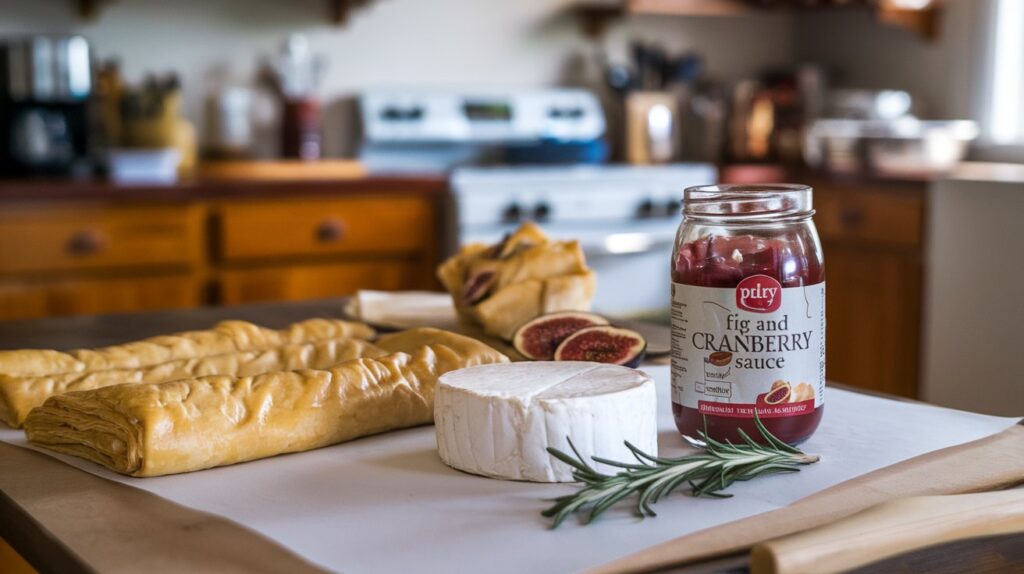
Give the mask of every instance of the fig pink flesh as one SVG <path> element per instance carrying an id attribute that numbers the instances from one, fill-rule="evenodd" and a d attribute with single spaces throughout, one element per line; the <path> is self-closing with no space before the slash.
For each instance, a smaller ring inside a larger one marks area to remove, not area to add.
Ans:
<path id="1" fill-rule="evenodd" d="M 552 358 L 559 344 L 571 335 L 580 330 L 595 325 L 592 320 L 576 317 L 558 317 L 546 322 L 542 322 L 528 326 L 518 338 L 521 339 L 521 350 L 530 357 L 537 360 L 548 360 Z"/>
<path id="2" fill-rule="evenodd" d="M 613 329 L 601 328 L 596 328 L 584 332 L 580 332 L 566 341 L 559 350 L 558 359 L 565 360 L 579 360 L 618 364 L 627 362 L 635 357 L 643 343 L 636 334 L 626 331 L 620 333 Z"/>

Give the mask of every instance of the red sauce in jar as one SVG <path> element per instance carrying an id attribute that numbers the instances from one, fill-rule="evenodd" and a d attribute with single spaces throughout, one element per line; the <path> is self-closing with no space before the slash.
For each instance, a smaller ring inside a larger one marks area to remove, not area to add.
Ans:
<path id="1" fill-rule="evenodd" d="M 740 429 L 756 440 L 760 438 L 751 410 L 756 408 L 763 424 L 774 436 L 793 445 L 807 439 L 819 425 L 823 413 L 824 353 L 824 265 L 817 236 L 810 219 L 810 189 L 793 187 L 797 192 L 806 192 L 806 205 L 792 205 L 775 221 L 746 217 L 759 211 L 746 203 L 739 212 L 702 220 L 701 213 L 689 214 L 681 229 L 673 258 L 673 413 L 678 430 L 691 442 L 700 443 L 699 430 L 717 440 L 741 442 Z M 714 186 L 723 201 L 728 201 L 734 186 Z M 772 193 L 744 186 L 736 192 L 745 197 L 753 193 Z"/>

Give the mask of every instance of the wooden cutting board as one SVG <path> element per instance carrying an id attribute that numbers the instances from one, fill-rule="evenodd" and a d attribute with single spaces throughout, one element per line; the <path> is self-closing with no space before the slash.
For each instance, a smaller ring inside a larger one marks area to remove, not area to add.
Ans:
<path id="1" fill-rule="evenodd" d="M 800 500 L 789 506 L 701 531 L 666 542 L 592 570 L 591 574 L 616 574 L 648 572 L 686 565 L 749 550 L 755 544 L 828 524 L 878 504 L 907 497 L 986 492 L 1024 484 L 1024 421 L 993 436 L 919 456 L 842 483 Z"/>
<path id="2" fill-rule="evenodd" d="M 198 175 L 201 180 L 235 181 L 317 181 L 355 179 L 367 176 L 367 170 L 360 162 L 351 160 L 326 160 L 312 161 L 290 160 L 256 161 L 224 161 L 203 162 L 199 167 Z"/>

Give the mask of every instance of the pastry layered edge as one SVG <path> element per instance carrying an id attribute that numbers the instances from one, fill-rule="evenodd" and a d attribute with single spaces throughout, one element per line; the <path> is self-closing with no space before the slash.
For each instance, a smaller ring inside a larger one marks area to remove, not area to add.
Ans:
<path id="1" fill-rule="evenodd" d="M 0 374 L 0 420 L 14 428 L 20 428 L 31 409 L 43 404 L 47 398 L 55 395 L 122 384 L 157 383 L 187 378 L 215 375 L 248 376 L 282 370 L 295 370 L 304 368 L 323 369 L 352 358 L 380 356 L 386 353 L 367 340 L 355 338 L 318 340 L 314 342 L 293 344 L 261 350 L 243 351 L 183 359 L 136 369 L 117 369 L 75 372 L 33 377 L 14 377 Z"/>
<path id="2" fill-rule="evenodd" d="M 328 339 L 351 338 L 370 340 L 376 336 L 375 330 L 365 324 L 337 319 L 316 318 L 297 322 L 281 330 L 265 328 L 245 321 L 232 320 L 219 322 L 213 328 L 153 337 L 123 344 L 93 349 L 80 349 L 67 352 L 31 349 L 0 351 L 0 374 L 15 377 L 28 377 L 116 369 L 137 369 L 177 360 L 215 355 L 233 352 L 251 351 Z"/>
<path id="3" fill-rule="evenodd" d="M 29 414 L 25 426 L 28 439 L 38 446 L 89 460 L 123 474 L 141 477 L 181 473 L 322 447 L 364 436 L 432 422 L 434 394 L 439 376 L 447 372 L 470 366 L 509 361 L 503 354 L 474 339 L 425 327 L 380 338 L 379 346 L 390 354 L 378 357 L 347 360 L 330 369 L 274 372 L 251 377 L 213 376 L 155 384 L 121 385 L 54 396 Z"/>

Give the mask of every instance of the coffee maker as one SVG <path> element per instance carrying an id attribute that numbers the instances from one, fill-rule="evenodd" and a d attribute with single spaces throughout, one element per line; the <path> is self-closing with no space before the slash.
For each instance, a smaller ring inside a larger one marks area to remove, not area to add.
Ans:
<path id="1" fill-rule="evenodd" d="M 90 149 L 89 109 L 93 90 L 92 59 L 89 43 L 82 36 L 30 36 L 0 40 L 0 176 L 63 175 L 77 175 L 90 171 L 89 153 Z"/>

